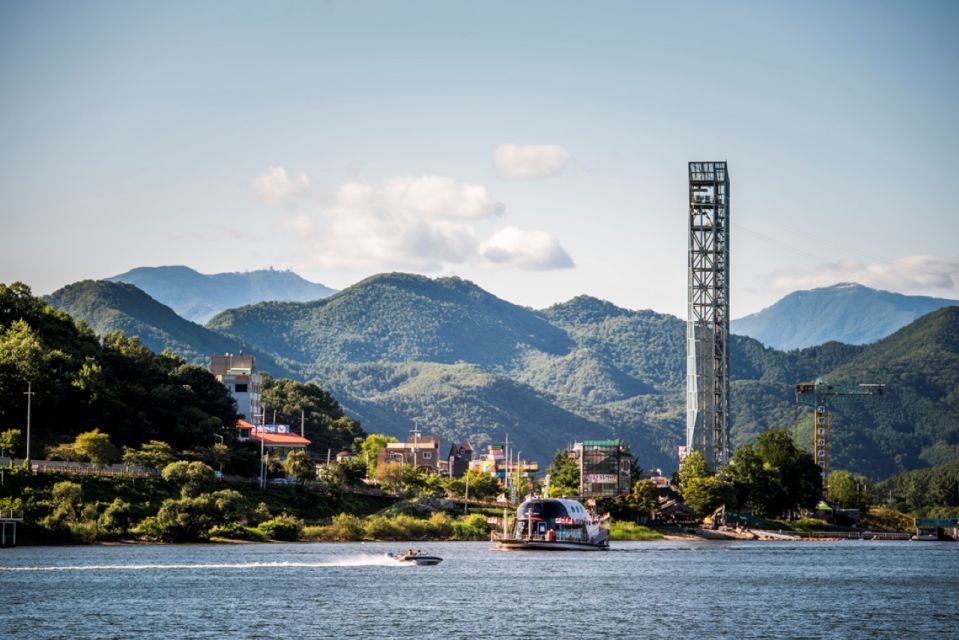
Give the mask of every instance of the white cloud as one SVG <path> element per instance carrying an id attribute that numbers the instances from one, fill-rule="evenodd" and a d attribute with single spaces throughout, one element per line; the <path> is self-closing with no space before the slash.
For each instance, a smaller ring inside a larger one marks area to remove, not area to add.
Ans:
<path id="1" fill-rule="evenodd" d="M 497 168 L 504 173 L 511 176 L 521 178 L 544 178 L 558 174 L 566 167 L 571 158 L 570 153 L 560 145 L 529 145 L 501 144 L 496 149 L 494 155 L 494 161 Z"/>
<path id="2" fill-rule="evenodd" d="M 536 230 L 521 230 L 514 226 L 507 226 L 496 232 L 480 246 L 479 253 L 483 260 L 490 265 L 513 267 L 528 270 L 544 270 L 570 268 L 574 266 L 572 258 L 553 236 L 545 232 Z"/>
<path id="3" fill-rule="evenodd" d="M 396 177 L 376 183 L 356 181 L 343 184 L 335 191 L 331 202 L 311 211 L 303 211 L 282 221 L 281 225 L 296 234 L 311 246 L 310 264 L 327 268 L 366 269 L 405 269 L 421 271 L 438 271 L 453 264 L 481 264 L 485 266 L 538 270 L 571 267 L 573 263 L 569 255 L 551 235 L 540 231 L 523 231 L 511 226 L 497 232 L 485 242 L 481 242 L 473 226 L 474 222 L 503 215 L 506 207 L 491 198 L 485 187 L 440 176 Z"/>
<path id="4" fill-rule="evenodd" d="M 768 279 L 770 287 L 776 290 L 789 291 L 827 286 L 840 282 L 855 282 L 874 288 L 902 292 L 929 291 L 959 291 L 959 257 L 945 257 L 921 255 L 903 257 L 885 262 L 867 263 L 847 259 L 835 264 L 821 265 L 814 270 L 779 272 L 771 274 Z"/>
<path id="5" fill-rule="evenodd" d="M 267 202 L 278 202 L 286 199 L 309 186 L 309 180 L 304 172 L 298 172 L 291 177 L 284 167 L 272 167 L 254 179 L 253 185 L 258 197 Z"/>
<path id="6" fill-rule="evenodd" d="M 443 264 L 468 262 L 475 258 L 478 244 L 476 235 L 469 221 L 501 215 L 506 207 L 490 198 L 484 186 L 456 182 L 452 178 L 437 176 L 393 178 L 378 184 L 355 182 L 344 184 L 337 190 L 333 204 L 321 211 L 319 217 L 322 222 L 318 242 L 319 262 L 327 266 L 349 267 L 400 268 L 433 271 L 441 269 Z"/>

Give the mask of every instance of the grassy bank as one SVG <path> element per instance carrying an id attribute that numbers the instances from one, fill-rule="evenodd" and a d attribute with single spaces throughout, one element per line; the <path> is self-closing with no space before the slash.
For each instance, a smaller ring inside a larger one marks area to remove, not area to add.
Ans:
<path id="1" fill-rule="evenodd" d="M 640 541 L 659 540 L 664 538 L 663 534 L 647 527 L 632 522 L 624 521 L 612 521 L 610 525 L 610 536 L 611 540 L 626 541 Z"/>

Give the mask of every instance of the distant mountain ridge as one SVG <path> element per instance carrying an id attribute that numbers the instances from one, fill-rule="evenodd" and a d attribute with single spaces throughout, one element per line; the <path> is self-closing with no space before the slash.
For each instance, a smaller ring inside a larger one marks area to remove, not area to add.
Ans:
<path id="1" fill-rule="evenodd" d="M 162 266 L 158 267 L 140 267 L 105 280 L 133 284 L 158 301 L 170 307 L 184 318 L 203 324 L 222 310 L 265 301 L 306 301 L 322 299 L 336 292 L 324 285 L 307 281 L 291 271 L 265 270 L 212 274 L 202 274 L 186 266 Z"/>
<path id="2" fill-rule="evenodd" d="M 766 345 L 781 350 L 798 349 L 835 341 L 851 344 L 868 344 L 878 341 L 926 314 L 942 307 L 959 305 L 959 300 L 907 295 L 869 288 L 855 283 L 840 283 L 829 287 L 793 292 L 762 311 L 730 322 L 731 333 L 752 337 Z"/>
<path id="3" fill-rule="evenodd" d="M 581 438 L 620 437 L 630 443 L 644 468 L 675 469 L 676 447 L 684 441 L 685 323 L 678 318 L 650 311 L 631 311 L 585 295 L 540 311 L 511 304 L 459 278 L 430 278 L 406 274 L 382 274 L 362 281 L 325 300 L 309 302 L 265 302 L 223 312 L 208 322 L 208 331 L 254 350 L 263 369 L 282 366 L 301 379 L 313 380 L 335 395 L 349 415 L 361 420 L 366 430 L 404 437 L 413 424 L 454 442 L 467 437 L 477 447 L 509 437 L 529 457 L 545 462 L 555 450 Z M 738 334 L 731 339 L 731 435 L 735 446 L 749 441 L 770 427 L 791 427 L 802 444 L 811 441 L 811 421 L 807 408 L 796 405 L 794 384 L 823 376 L 837 383 L 884 382 L 889 385 L 883 400 L 838 403 L 829 408 L 834 417 L 832 461 L 834 468 L 844 468 L 880 477 L 959 454 L 959 306 L 935 310 L 876 344 L 860 346 L 834 342 L 785 353 Z M 180 339 L 170 331 L 167 340 Z"/>

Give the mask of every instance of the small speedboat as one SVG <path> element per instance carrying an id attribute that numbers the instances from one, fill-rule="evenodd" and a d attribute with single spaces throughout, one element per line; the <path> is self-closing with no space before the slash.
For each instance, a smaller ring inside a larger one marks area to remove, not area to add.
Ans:
<path id="1" fill-rule="evenodd" d="M 391 557 L 402 563 L 409 563 L 424 566 L 436 565 L 443 561 L 441 557 L 425 554 L 420 551 L 410 550 L 399 555 L 387 554 Z"/>

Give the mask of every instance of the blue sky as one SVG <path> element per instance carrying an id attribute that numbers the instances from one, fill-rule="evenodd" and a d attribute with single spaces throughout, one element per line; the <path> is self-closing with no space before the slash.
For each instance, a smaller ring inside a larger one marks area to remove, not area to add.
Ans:
<path id="1" fill-rule="evenodd" d="M 955 167 L 959 165 L 957 3 L 821 2 L 796 3 L 330 2 L 5 2 L 0 4 L 0 281 L 24 280 L 42 294 L 79 279 L 106 277 L 143 265 L 186 264 L 206 273 L 277 267 L 340 289 L 374 273 L 393 270 L 466 277 L 509 301 L 540 308 L 585 292 L 630 308 L 648 308 L 686 316 L 686 163 L 691 160 L 728 160 L 732 182 L 732 316 L 758 311 L 791 290 L 854 280 L 877 288 L 959 298 L 959 256 Z"/>

